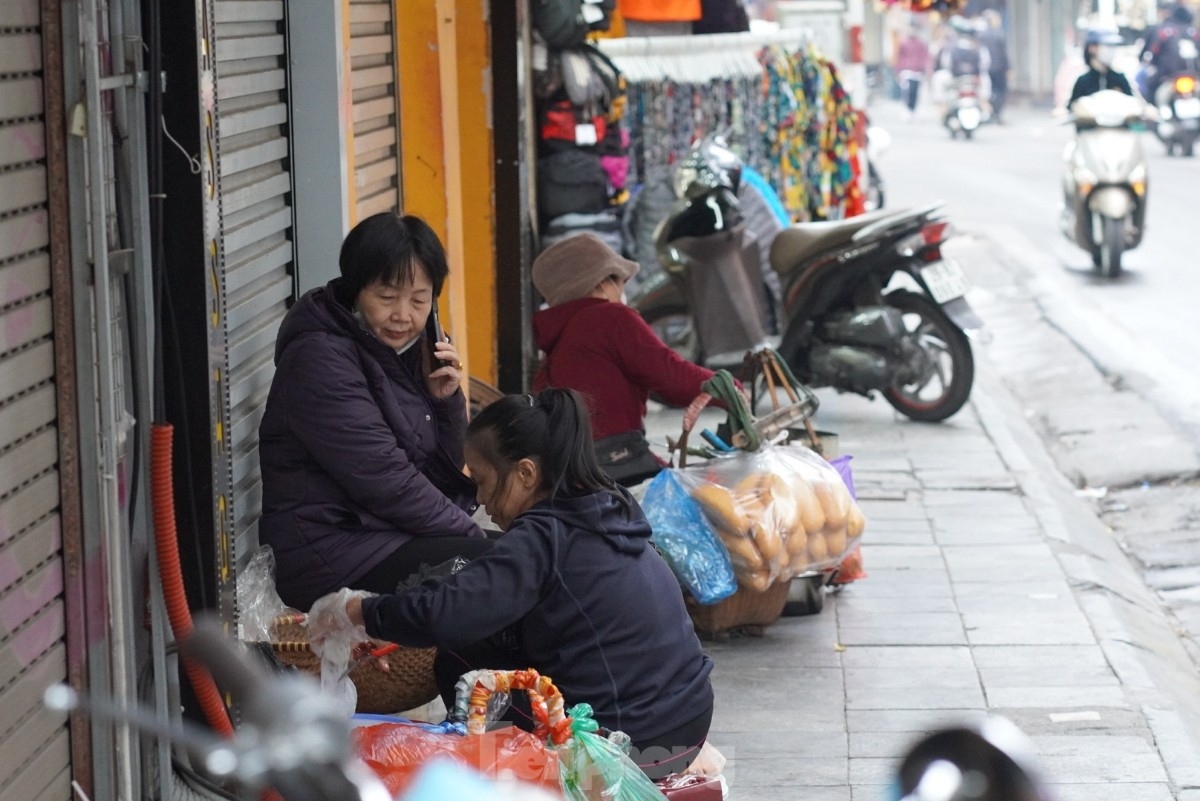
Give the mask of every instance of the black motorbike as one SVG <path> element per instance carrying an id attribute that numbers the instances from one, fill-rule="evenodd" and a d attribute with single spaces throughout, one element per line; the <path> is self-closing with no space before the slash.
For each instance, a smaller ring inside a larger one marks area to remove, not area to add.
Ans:
<path id="1" fill-rule="evenodd" d="M 1195 143 L 1200 134 L 1200 87 L 1197 73 L 1179 73 L 1164 84 L 1157 93 L 1158 120 L 1155 129 L 1156 136 L 1166 147 L 1168 155 L 1173 156 L 1177 149 L 1184 157 L 1190 157 L 1194 154 Z"/>
<path id="2" fill-rule="evenodd" d="M 939 205 L 919 209 L 875 212 L 839 221 L 796 224 L 777 234 L 769 246 L 769 267 L 762 269 L 761 244 L 748 234 L 737 198 L 741 163 L 721 140 L 706 139 L 697 144 L 676 172 L 681 201 L 658 228 L 657 245 L 663 270 L 644 281 L 630 302 L 665 342 L 689 359 L 717 368 L 739 365 L 746 351 L 771 343 L 805 384 L 872 396 L 877 392 L 911 420 L 942 421 L 956 413 L 969 399 L 974 370 L 972 349 L 965 331 L 983 327 L 964 296 L 968 286 L 962 267 L 940 253 L 951 228 Z M 777 298 L 765 287 L 778 286 Z"/>

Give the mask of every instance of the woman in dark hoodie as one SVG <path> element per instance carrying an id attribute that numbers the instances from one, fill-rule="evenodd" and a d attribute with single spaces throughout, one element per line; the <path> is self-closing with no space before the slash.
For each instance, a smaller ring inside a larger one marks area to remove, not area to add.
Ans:
<path id="1" fill-rule="evenodd" d="M 289 311 L 278 332 L 274 377 L 259 430 L 264 509 L 259 524 L 259 540 L 273 549 L 278 593 L 287 605 L 306 611 L 315 599 L 344 586 L 389 593 L 423 565 L 437 565 L 456 556 L 470 558 L 491 545 L 473 519 L 475 484 L 462 473 L 466 411 L 459 354 L 450 341 L 432 342 L 427 325 L 448 271 L 444 249 L 433 230 L 419 218 L 386 212 L 364 219 L 345 237 L 339 257 L 341 277 L 305 294 Z"/>
<path id="2" fill-rule="evenodd" d="M 494 521 L 507 531 L 493 548 L 453 576 L 394 595 L 371 596 L 343 591 L 319 600 L 310 614 L 309 632 L 315 643 L 348 627 L 364 626 L 366 635 L 410 646 L 440 648 L 434 667 L 443 699 L 453 709 L 455 682 L 469 670 L 533 668 L 555 681 L 567 704 L 589 703 L 599 725 L 631 736 L 634 760 L 654 779 L 683 769 L 694 759 L 707 736 L 713 710 L 712 662 L 702 651 L 671 570 L 649 541 L 651 530 L 638 504 L 599 469 L 593 450 L 587 412 L 576 392 L 549 388 L 536 396 L 510 395 L 485 408 L 471 421 L 466 444 L 466 461 L 479 486 L 478 497 Z"/>

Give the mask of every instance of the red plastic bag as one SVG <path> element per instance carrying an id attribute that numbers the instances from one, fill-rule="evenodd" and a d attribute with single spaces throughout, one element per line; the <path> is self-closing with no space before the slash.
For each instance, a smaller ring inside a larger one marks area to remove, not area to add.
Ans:
<path id="1" fill-rule="evenodd" d="M 354 729 L 353 738 L 356 752 L 386 784 L 393 797 L 398 797 L 409 785 L 413 777 L 425 763 L 438 756 L 447 756 L 472 767 L 485 776 L 494 779 L 505 771 L 523 781 L 539 785 L 556 796 L 562 796 L 559 755 L 547 747 L 542 739 L 533 734 L 509 727 L 475 735 L 431 731 L 416 725 L 400 723 L 383 723 Z"/>

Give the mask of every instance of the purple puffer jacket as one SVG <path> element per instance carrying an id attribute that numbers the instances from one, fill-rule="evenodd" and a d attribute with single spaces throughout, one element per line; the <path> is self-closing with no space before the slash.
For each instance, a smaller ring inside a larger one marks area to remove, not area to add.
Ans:
<path id="1" fill-rule="evenodd" d="M 462 473 L 466 409 L 462 391 L 443 401 L 430 396 L 421 377 L 420 343 L 399 355 L 374 338 L 335 297 L 339 279 L 305 294 L 288 313 L 279 330 L 275 357 L 276 369 L 259 432 L 264 507 L 259 526 L 259 541 L 272 547 L 276 565 L 276 587 L 285 604 L 306 611 L 316 599 L 353 582 L 414 536 L 484 536 L 468 514 L 474 511 L 475 484 Z"/>

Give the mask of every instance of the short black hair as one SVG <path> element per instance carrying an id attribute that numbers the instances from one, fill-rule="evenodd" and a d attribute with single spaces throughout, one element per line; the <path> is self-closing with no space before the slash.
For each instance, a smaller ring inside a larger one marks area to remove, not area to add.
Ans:
<path id="1" fill-rule="evenodd" d="M 431 280 L 435 297 L 439 296 L 448 272 L 445 250 L 437 235 L 423 219 L 413 215 L 402 215 L 392 212 L 381 212 L 366 218 L 353 227 L 343 241 L 339 256 L 339 267 L 342 278 L 339 288 L 339 301 L 351 308 L 364 287 L 378 280 L 388 284 L 411 283 L 416 265 L 420 265 Z"/>

